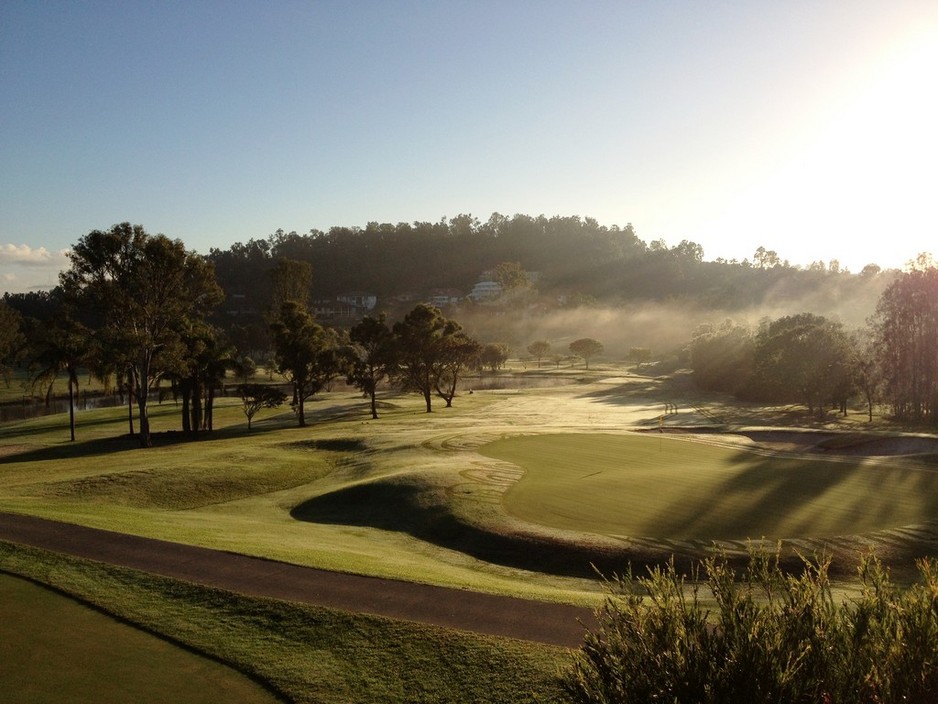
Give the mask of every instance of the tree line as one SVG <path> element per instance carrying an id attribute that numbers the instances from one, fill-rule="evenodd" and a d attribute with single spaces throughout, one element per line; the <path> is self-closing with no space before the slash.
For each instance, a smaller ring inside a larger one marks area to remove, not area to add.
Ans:
<path id="1" fill-rule="evenodd" d="M 141 226 L 123 222 L 106 231 L 96 230 L 79 239 L 69 254 L 70 268 L 61 274 L 60 286 L 46 297 L 41 318 L 25 316 L 5 302 L 0 302 L 0 370 L 8 377 L 15 360 L 26 365 L 33 384 L 51 393 L 54 380 L 66 374 L 69 396 L 71 439 L 75 440 L 74 401 L 80 369 L 85 369 L 109 388 L 117 388 L 127 395 L 129 432 L 144 446 L 152 445 L 149 417 L 150 398 L 164 380 L 169 382 L 173 395 L 181 401 L 182 430 L 192 434 L 211 429 L 215 394 L 231 371 L 242 377 L 241 394 L 248 422 L 260 408 L 279 405 L 286 397 L 266 386 L 246 383 L 256 364 L 208 318 L 224 297 L 210 260 L 186 249 L 181 241 L 147 233 Z M 309 307 L 311 268 L 301 261 L 281 260 L 270 275 L 276 310 L 267 311 L 275 366 L 290 385 L 300 426 L 306 425 L 305 402 L 340 377 L 369 395 L 372 417 L 377 418 L 376 390 L 383 381 L 423 395 L 428 413 L 436 396 L 451 406 L 463 373 L 482 364 L 502 364 L 508 352 L 496 345 L 482 345 L 435 307 L 421 303 L 391 327 L 384 315 L 367 316 L 347 332 L 318 324 Z"/>
<path id="2" fill-rule="evenodd" d="M 335 227 L 303 233 L 281 231 L 209 251 L 208 258 L 215 266 L 217 279 L 237 315 L 233 320 L 218 320 L 219 325 L 238 326 L 237 337 L 253 339 L 258 350 L 269 343 L 264 312 L 275 306 L 272 273 L 284 260 L 307 263 L 313 270 L 309 294 L 319 300 L 354 291 L 372 292 L 385 307 L 390 300 L 441 290 L 455 290 L 466 296 L 483 272 L 497 272 L 500 266 L 513 263 L 520 271 L 536 273 L 536 279 L 514 288 L 512 302 L 542 309 L 577 305 L 593 301 L 614 305 L 637 301 L 689 301 L 699 307 L 738 310 L 810 296 L 819 310 L 841 300 L 874 301 L 892 272 L 881 272 L 874 263 L 852 275 L 835 262 L 815 262 L 806 267 L 793 266 L 774 251 L 759 246 L 750 259 L 705 261 L 702 246 L 686 239 L 672 246 L 662 240 L 642 241 L 631 224 L 604 226 L 591 217 L 493 214 L 484 221 L 465 214 L 435 222 L 369 223 L 364 227 Z M 504 284 L 518 284 L 505 270 Z"/>
<path id="3" fill-rule="evenodd" d="M 429 408 L 434 397 L 451 404 L 459 376 L 468 368 L 498 369 L 508 356 L 505 345 L 479 343 L 438 310 L 419 306 L 393 325 L 375 315 L 346 330 L 324 327 L 310 311 L 319 281 L 333 275 L 329 256 L 316 250 L 326 241 L 339 253 L 350 240 L 364 244 L 371 236 L 388 247 L 412 243 L 411 259 L 441 261 L 418 250 L 434 238 L 451 243 L 498 241 L 495 258 L 525 253 L 521 243 L 539 242 L 540 263 L 549 265 L 551 252 L 573 254 L 559 241 L 572 232 L 573 249 L 631 257 L 659 274 L 654 261 L 701 262 L 702 251 L 690 241 L 669 249 L 661 243 L 643 244 L 630 228 L 603 228 L 588 218 L 492 218 L 484 224 L 462 216 L 430 226 L 370 227 L 363 231 L 278 235 L 202 256 L 186 249 L 183 243 L 127 223 L 83 236 L 72 249 L 70 267 L 53 293 L 6 295 L 0 309 L 0 371 L 8 375 L 17 350 L 25 350 L 30 373 L 41 387 L 64 373 L 74 394 L 79 366 L 127 395 L 129 432 L 134 433 L 133 402 L 143 444 L 149 443 L 148 401 L 159 381 L 166 381 L 182 405 L 182 429 L 193 434 L 212 427 L 214 393 L 228 372 L 237 370 L 245 383 L 258 351 L 289 378 L 296 407 L 340 377 L 366 392 L 381 381 L 421 393 Z M 755 400 L 804 404 L 818 416 L 860 394 L 872 410 L 874 403 L 887 403 L 895 417 L 904 420 L 934 420 L 938 399 L 938 285 L 931 259 L 921 258 L 908 273 L 867 271 L 844 280 L 878 279 L 883 287 L 873 320 L 866 329 L 847 331 L 840 322 L 810 312 L 762 322 L 755 330 L 730 321 L 698 328 L 689 347 L 689 361 L 699 386 Z M 218 315 L 218 305 L 227 294 L 220 271 L 244 290 L 263 290 L 262 336 L 249 335 L 238 317 Z M 710 263 L 773 278 L 791 268 L 760 246 L 751 263 Z M 506 282 L 523 279 L 524 265 L 501 263 Z M 595 341 L 577 341 L 577 354 L 589 363 Z M 540 365 L 547 340 L 528 348 Z M 634 348 L 633 362 L 647 362 L 649 349 Z M 288 258 L 286 252 L 301 256 L 306 249 L 325 261 Z M 821 277 L 821 266 L 800 273 Z M 845 277 L 828 266 L 823 276 Z M 375 266 L 366 258 L 357 264 L 366 269 Z M 232 268 L 232 261 L 253 265 Z"/>
<path id="4" fill-rule="evenodd" d="M 875 404 L 885 404 L 893 418 L 902 421 L 938 423 L 938 269 L 927 255 L 921 255 L 907 273 L 898 274 L 883 292 L 867 326 L 848 331 L 840 321 L 809 312 L 763 321 L 754 329 L 728 319 L 719 324 L 698 327 L 689 346 L 689 359 L 696 383 L 703 389 L 728 392 L 750 401 L 803 404 L 811 414 L 823 419 L 831 407 L 846 413 L 848 399 L 860 397 L 865 404 L 871 421 Z"/>

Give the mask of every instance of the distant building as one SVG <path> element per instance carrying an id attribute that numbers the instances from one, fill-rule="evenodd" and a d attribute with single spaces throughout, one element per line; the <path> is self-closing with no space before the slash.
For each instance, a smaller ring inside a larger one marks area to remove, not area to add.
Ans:
<path id="1" fill-rule="evenodd" d="M 315 317 L 318 321 L 351 322 L 359 320 L 375 307 L 378 298 L 372 294 L 357 292 L 353 292 L 340 295 L 333 298 L 325 298 L 317 299 L 312 302 L 312 310 Z"/>
<path id="2" fill-rule="evenodd" d="M 442 308 L 448 306 L 458 304 L 463 297 L 461 291 L 454 289 L 435 289 L 430 292 L 428 303 L 438 308 Z"/>
<path id="3" fill-rule="evenodd" d="M 362 309 L 366 311 L 371 311 L 376 306 L 377 298 L 374 294 L 363 292 L 348 292 L 335 297 L 337 301 Z"/>
<path id="4" fill-rule="evenodd" d="M 496 282 L 491 280 L 481 280 L 475 284 L 472 290 L 467 297 L 476 302 L 494 299 L 501 295 L 502 290 L 500 285 Z"/>

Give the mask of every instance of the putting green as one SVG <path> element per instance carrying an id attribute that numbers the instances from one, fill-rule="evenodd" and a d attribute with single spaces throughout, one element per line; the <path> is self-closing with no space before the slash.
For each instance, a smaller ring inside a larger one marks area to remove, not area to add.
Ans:
<path id="1" fill-rule="evenodd" d="M 517 518 L 551 527 L 606 535 L 670 539 L 737 540 L 741 539 L 825 537 L 854 534 L 930 521 L 938 514 L 938 471 L 896 462 L 889 464 L 776 457 L 653 435 L 559 434 L 511 437 L 490 443 L 480 449 L 481 454 L 510 462 L 525 470 L 523 477 L 504 496 L 505 509 Z"/>

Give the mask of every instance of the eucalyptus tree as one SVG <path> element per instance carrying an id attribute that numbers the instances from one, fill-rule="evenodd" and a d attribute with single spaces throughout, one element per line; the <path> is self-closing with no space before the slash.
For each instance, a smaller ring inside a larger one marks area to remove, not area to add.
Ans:
<path id="1" fill-rule="evenodd" d="M 487 343 L 482 345 L 478 355 L 478 362 L 480 369 L 488 369 L 494 373 L 503 368 L 509 357 L 510 353 L 510 347 L 505 343 Z"/>
<path id="2" fill-rule="evenodd" d="M 785 403 L 802 403 L 822 420 L 826 413 L 826 404 L 841 400 L 850 387 L 852 377 L 850 340 L 840 323 L 812 313 L 800 313 L 764 323 L 755 338 L 753 375 L 749 393 L 766 400 Z"/>
<path id="3" fill-rule="evenodd" d="M 386 315 L 382 312 L 378 317 L 366 316 L 350 330 L 350 364 L 347 381 L 369 397 L 372 419 L 378 419 L 376 396 L 377 388 L 383 380 L 391 378 L 396 372 L 398 365 L 398 346 L 394 335 L 386 322 Z"/>
<path id="4" fill-rule="evenodd" d="M 538 368 L 540 368 L 542 359 L 546 357 L 550 354 L 551 348 L 550 342 L 546 340 L 536 340 L 528 345 L 526 349 L 537 361 Z"/>
<path id="5" fill-rule="evenodd" d="M 583 359 L 585 363 L 586 369 L 589 369 L 589 360 L 596 355 L 601 354 L 604 348 L 602 343 L 592 338 L 580 338 L 570 343 L 569 349 L 572 354 Z"/>
<path id="6" fill-rule="evenodd" d="M 64 306 L 50 321 L 40 324 L 36 322 L 29 326 L 27 340 L 30 379 L 34 387 L 44 388 L 47 405 L 51 397 L 55 382 L 62 374 L 66 375 L 68 395 L 70 440 L 74 442 L 76 438 L 75 425 L 75 399 L 79 385 L 79 369 L 87 363 L 92 348 L 91 331 L 73 317 Z"/>
<path id="7" fill-rule="evenodd" d="M 461 373 L 472 364 L 478 355 L 478 344 L 464 333 L 456 321 L 446 318 L 438 308 L 427 304 L 419 304 L 394 326 L 393 331 L 399 346 L 399 363 L 397 379 L 403 389 L 420 393 L 424 397 L 427 413 L 432 412 L 432 397 L 435 393 L 445 400 L 447 407 L 451 405 Z"/>
<path id="8" fill-rule="evenodd" d="M 882 373 L 883 390 L 896 418 L 917 420 L 938 419 L 938 270 L 927 255 L 920 255 L 913 268 L 889 285 L 882 294 L 872 322 Z"/>
<path id="9" fill-rule="evenodd" d="M 446 407 L 451 407 L 452 401 L 456 394 L 458 383 L 465 371 L 479 365 L 482 352 L 482 345 L 459 329 L 453 334 L 445 337 L 440 341 L 438 358 L 434 380 L 434 390 L 438 396 L 444 400 Z"/>
<path id="10" fill-rule="evenodd" d="M 165 371 L 160 364 L 159 355 L 170 346 L 178 343 L 180 326 L 186 321 L 203 319 L 223 298 L 212 268 L 200 255 L 186 249 L 181 240 L 172 240 L 163 235 L 150 235 L 140 226 L 124 222 L 106 231 L 94 230 L 80 239 L 69 254 L 70 268 L 61 274 L 61 282 L 66 292 L 73 295 L 79 293 L 101 313 L 104 326 L 120 332 L 114 339 L 126 361 L 127 372 L 134 378 L 140 429 L 140 446 L 152 446 L 148 409 L 149 392 Z"/>
<path id="11" fill-rule="evenodd" d="M 185 432 L 196 435 L 202 430 L 212 431 L 215 392 L 222 386 L 227 370 L 234 368 L 234 349 L 223 340 L 220 330 L 202 321 L 188 323 L 181 331 L 179 343 L 168 347 L 165 352 L 166 357 L 164 361 L 173 382 L 174 390 L 182 395 L 182 425 Z"/>
<path id="12" fill-rule="evenodd" d="M 9 386 L 11 370 L 10 363 L 21 345 L 23 340 L 22 329 L 22 318 L 19 312 L 7 305 L 4 301 L 0 300 L 0 376 L 3 376 L 6 385 Z"/>
<path id="13" fill-rule="evenodd" d="M 242 408 L 247 420 L 248 430 L 251 430 L 253 417 L 263 408 L 277 408 L 286 401 L 286 395 L 277 387 L 264 384 L 252 383 L 245 383 L 238 386 L 238 392 L 242 402 Z"/>
<path id="14" fill-rule="evenodd" d="M 287 378 L 293 387 L 295 407 L 301 428 L 306 426 L 305 411 L 305 401 L 328 386 L 336 378 L 347 371 L 347 356 L 340 337 L 336 331 L 319 325 L 305 306 L 297 301 L 286 301 L 281 306 L 279 314 L 270 327 L 274 341 L 277 370 Z"/>

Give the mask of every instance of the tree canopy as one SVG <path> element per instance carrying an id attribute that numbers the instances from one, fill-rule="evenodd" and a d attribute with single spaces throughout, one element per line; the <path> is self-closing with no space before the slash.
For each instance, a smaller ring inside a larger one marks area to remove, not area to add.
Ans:
<path id="1" fill-rule="evenodd" d="M 306 307 L 299 302 L 290 300 L 283 303 L 278 316 L 271 325 L 274 340 L 277 369 L 292 383 L 294 394 L 293 404 L 296 410 L 300 427 L 306 427 L 305 401 L 326 388 L 331 381 L 346 371 L 346 358 L 340 348 L 340 340 L 335 330 L 325 328 L 317 323 Z"/>
<path id="2" fill-rule="evenodd" d="M 584 360 L 586 368 L 589 369 L 589 362 L 591 358 L 602 353 L 604 347 L 602 343 L 592 338 L 580 338 L 570 343 L 569 349 L 572 354 L 582 358 Z"/>
<path id="3" fill-rule="evenodd" d="M 386 323 L 386 316 L 382 313 L 378 317 L 366 316 L 350 330 L 351 351 L 351 362 L 348 374 L 348 381 L 369 397 L 372 419 L 378 419 L 376 394 L 378 385 L 384 380 L 394 376 L 398 367 L 399 347 L 393 333 Z"/>
<path id="4" fill-rule="evenodd" d="M 158 355 L 179 341 L 181 326 L 188 321 L 203 319 L 222 298 L 223 294 L 215 279 L 212 266 L 202 257 L 186 249 L 180 240 L 172 240 L 163 235 L 149 235 L 142 226 L 124 222 L 106 231 L 94 230 L 80 239 L 69 254 L 70 268 L 61 274 L 61 283 L 67 295 L 99 310 L 104 325 L 111 330 L 109 353 L 119 357 L 134 380 L 139 416 L 141 445 L 149 446 L 151 442 L 148 412 L 148 394 L 153 385 L 166 371 Z"/>
<path id="5" fill-rule="evenodd" d="M 427 413 L 432 412 L 432 397 L 434 392 L 445 400 L 447 406 L 451 406 L 460 374 L 472 361 L 478 353 L 478 344 L 462 332 L 460 324 L 445 317 L 439 309 L 427 304 L 419 304 L 394 326 L 393 331 L 399 346 L 399 356 L 398 379 L 403 389 L 421 393 L 424 397 Z"/>

